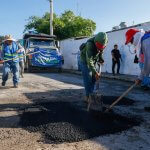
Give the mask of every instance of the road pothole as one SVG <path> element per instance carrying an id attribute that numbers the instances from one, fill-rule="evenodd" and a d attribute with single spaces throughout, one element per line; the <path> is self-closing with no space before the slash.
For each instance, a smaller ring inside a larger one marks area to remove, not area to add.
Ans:
<path id="1" fill-rule="evenodd" d="M 102 117 L 100 112 L 94 111 L 88 112 L 81 108 L 81 110 L 77 105 L 73 103 L 63 102 L 51 102 L 47 103 L 42 103 L 37 105 L 41 105 L 46 110 L 35 112 L 36 111 L 30 112 L 25 112 L 21 115 L 20 124 L 22 127 L 30 132 L 37 132 L 41 133 L 42 137 L 42 141 L 48 143 L 56 143 L 54 144 L 65 142 L 76 142 L 108 134 L 112 134 L 126 130 L 134 126 L 138 126 L 141 122 L 137 121 L 135 117 L 125 117 L 118 114 L 113 113 L 110 115 L 103 115 Z"/>

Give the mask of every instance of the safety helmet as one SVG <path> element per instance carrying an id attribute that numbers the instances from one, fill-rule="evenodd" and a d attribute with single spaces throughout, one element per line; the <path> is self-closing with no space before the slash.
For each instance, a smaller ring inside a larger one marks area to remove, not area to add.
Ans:
<path id="1" fill-rule="evenodd" d="M 125 43 L 126 45 L 131 42 L 132 39 L 137 32 L 140 32 L 140 30 L 133 28 L 132 28 L 128 30 L 125 35 L 126 37 L 126 42 Z"/>

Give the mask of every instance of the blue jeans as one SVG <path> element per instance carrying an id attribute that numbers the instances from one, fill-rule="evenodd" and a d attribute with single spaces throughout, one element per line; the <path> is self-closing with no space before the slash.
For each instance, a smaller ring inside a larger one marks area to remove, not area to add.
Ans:
<path id="1" fill-rule="evenodd" d="M 150 77 L 144 77 L 144 79 L 142 81 L 141 86 L 145 86 L 150 87 Z"/>
<path id="2" fill-rule="evenodd" d="M 139 62 L 139 66 L 141 70 L 144 69 L 144 63 Z"/>
<path id="3" fill-rule="evenodd" d="M 141 86 L 145 86 L 150 87 L 150 77 L 146 77 L 146 75 L 142 81 Z M 141 72 L 144 68 L 144 63 L 139 63 L 139 68 L 140 66 Z"/>
<path id="4" fill-rule="evenodd" d="M 3 70 L 2 81 L 5 82 L 8 80 L 9 73 L 12 71 L 13 75 L 13 83 L 14 85 L 18 84 L 19 80 L 19 63 L 11 62 L 5 62 L 3 66 Z"/>
<path id="5" fill-rule="evenodd" d="M 86 96 L 88 96 L 92 94 L 93 94 L 95 82 L 96 82 L 95 77 L 93 77 L 92 73 L 89 69 L 86 63 L 82 62 L 81 63 L 81 68 L 83 79 L 84 86 L 85 88 L 85 92 Z"/>

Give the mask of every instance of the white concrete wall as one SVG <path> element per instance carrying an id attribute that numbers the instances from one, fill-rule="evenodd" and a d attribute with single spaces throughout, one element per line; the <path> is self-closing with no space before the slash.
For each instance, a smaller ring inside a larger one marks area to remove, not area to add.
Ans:
<path id="1" fill-rule="evenodd" d="M 77 70 L 78 68 L 77 55 L 79 51 L 79 47 L 82 43 L 87 41 L 87 39 L 78 40 L 70 39 L 66 39 L 68 40 L 61 41 L 60 44 L 60 49 L 62 54 L 64 58 L 64 63 L 63 68 L 66 69 L 70 69 Z"/>
<path id="2" fill-rule="evenodd" d="M 103 67 L 102 68 L 102 72 L 106 72 L 110 73 L 112 72 L 111 67 L 112 69 L 112 62 L 111 51 L 113 48 L 114 44 L 117 44 L 119 48 L 120 52 L 122 56 L 122 59 L 120 73 L 125 74 L 135 75 L 139 74 L 140 70 L 138 64 L 134 64 L 134 59 L 135 55 L 131 54 L 130 51 L 133 52 L 134 50 L 132 46 L 128 46 L 124 45 L 125 41 L 125 34 L 127 30 L 126 28 L 125 30 L 121 30 L 112 32 L 109 32 L 108 35 L 109 41 L 107 46 L 104 52 L 104 57 L 105 63 Z M 79 47 L 82 43 L 87 41 L 87 37 L 86 39 L 76 40 L 72 39 L 68 39 L 60 42 L 61 52 L 63 54 L 64 58 L 64 64 L 63 68 L 66 69 L 71 69 L 76 70 L 78 69 L 77 54 L 79 51 Z M 136 27 L 137 28 L 146 30 L 150 30 L 150 21 L 149 23 L 145 23 L 140 26 Z"/>

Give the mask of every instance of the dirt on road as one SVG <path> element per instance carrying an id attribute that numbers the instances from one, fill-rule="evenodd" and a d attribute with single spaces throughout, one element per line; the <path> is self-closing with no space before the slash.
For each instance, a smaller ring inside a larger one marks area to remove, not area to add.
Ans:
<path id="1" fill-rule="evenodd" d="M 150 142 L 149 138 L 150 132 L 150 123 L 149 119 L 150 113 L 144 111 L 144 106 L 150 105 L 150 93 L 143 91 L 136 87 L 123 102 L 114 107 L 114 112 L 115 118 L 109 118 L 110 122 L 106 118 L 101 118 L 96 114 L 86 112 L 86 104 L 83 103 L 83 92 L 82 79 L 80 76 L 69 74 L 45 73 L 37 73 L 35 74 L 25 74 L 24 78 L 20 80 L 19 88 L 17 89 L 12 88 L 12 82 L 10 78 L 5 87 L 0 87 L 0 149 L 3 150 L 94 150 L 129 150 L 127 149 L 137 150 L 141 149 L 146 150 L 150 149 Z M 131 85 L 128 83 L 119 81 L 102 79 L 101 84 L 101 91 L 104 96 L 105 103 L 109 104 L 125 90 Z"/>

